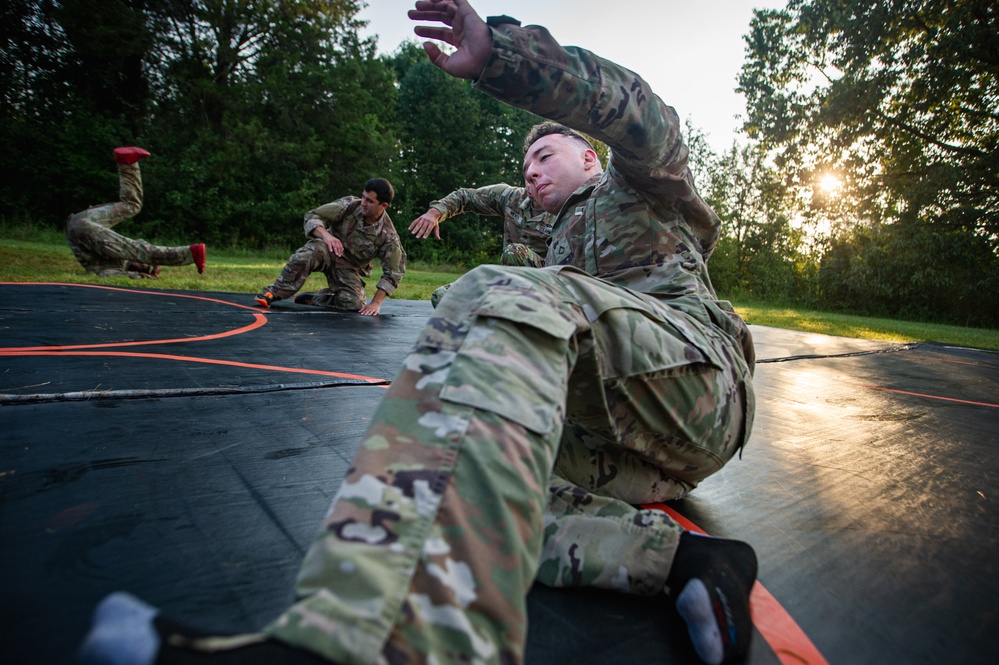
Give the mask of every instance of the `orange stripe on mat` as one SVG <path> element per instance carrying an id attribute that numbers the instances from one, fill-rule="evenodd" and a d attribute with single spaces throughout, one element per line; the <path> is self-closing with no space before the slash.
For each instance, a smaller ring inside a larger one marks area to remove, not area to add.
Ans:
<path id="1" fill-rule="evenodd" d="M 999 408 L 999 404 L 987 403 L 940 396 L 919 393 L 868 385 L 862 387 L 869 389 L 879 391 L 906 395 L 925 398 L 959 403 L 969 405 L 990 407 L 995 408 Z"/>
<path id="2" fill-rule="evenodd" d="M 259 313 L 254 313 L 254 323 L 232 330 L 220 333 L 182 338 L 147 340 L 143 341 L 120 342 L 80 345 L 48 346 L 28 347 L 12 347 L 0 348 L 0 355 L 23 355 L 27 352 L 67 351 L 85 349 L 100 349 L 114 347 L 120 347 L 139 346 L 196 342 L 220 339 L 245 333 L 261 327 L 267 323 L 267 318 Z"/>
<path id="3" fill-rule="evenodd" d="M 135 289 L 97 285 L 29 282 L 21 283 L 0 282 L 0 285 L 24 285 L 67 286 L 123 292 L 162 297 L 181 298 L 211 302 L 253 311 L 254 322 L 236 329 L 220 333 L 180 338 L 78 345 L 22 347 L 0 348 L 0 355 L 24 355 L 19 352 L 32 351 L 45 351 L 106 348 L 181 343 L 214 340 L 246 333 L 266 325 L 268 319 L 257 308 L 206 297 L 183 294 L 165 293 Z"/>
<path id="4" fill-rule="evenodd" d="M 178 293 L 160 292 L 143 289 L 138 289 L 100 285 L 50 282 L 0 282 L 0 286 L 63 286 L 115 291 L 162 297 L 176 297 L 224 304 L 229 306 L 246 309 L 257 312 L 261 310 L 259 306 L 244 305 L 214 298 Z"/>
<path id="5" fill-rule="evenodd" d="M 219 365 L 295 373 L 308 374 L 354 379 L 371 383 L 387 383 L 388 379 L 379 379 L 367 376 L 320 370 L 257 364 L 209 358 L 191 357 L 166 354 L 107 351 L 27 351 L 23 352 L 12 351 L 0 353 L 4 356 L 107 356 L 158 359 L 187 362 Z"/>
<path id="6" fill-rule="evenodd" d="M 783 665 L 828 665 L 828 663 L 804 632 L 768 590 L 757 580 L 751 593 L 750 603 L 754 626 L 767 642 Z M 704 530 L 665 504 L 655 503 L 641 506 L 643 508 L 660 510 L 667 513 L 675 522 L 688 531 L 705 534 Z"/>
<path id="7" fill-rule="evenodd" d="M 245 326 L 221 333 L 181 338 L 81 345 L 0 348 L 0 356 L 109 356 L 160 359 L 304 374 L 327 376 L 364 381 L 387 389 L 388 380 L 365 376 L 321 370 L 266 365 L 209 358 L 182 356 L 167 354 L 98 350 L 118 347 L 145 346 L 214 340 L 233 336 L 252 331 L 266 325 L 267 319 L 258 307 L 248 306 L 208 297 L 184 294 L 168 293 L 99 285 L 38 282 L 0 282 L 0 285 L 66 286 L 97 289 L 163 297 L 182 298 L 211 302 L 248 310 L 253 313 L 254 322 Z M 82 349 L 96 349 L 90 352 Z"/>

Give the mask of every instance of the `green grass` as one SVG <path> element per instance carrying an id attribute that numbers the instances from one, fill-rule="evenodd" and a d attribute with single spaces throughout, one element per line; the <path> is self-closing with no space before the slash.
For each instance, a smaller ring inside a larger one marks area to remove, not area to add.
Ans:
<path id="1" fill-rule="evenodd" d="M 99 278 L 83 271 L 73 256 L 62 233 L 19 227 L 14 229 L 0 228 L 0 282 L 56 282 L 113 285 L 171 290 L 196 290 L 254 294 L 273 281 L 283 266 L 290 251 L 249 252 L 245 250 L 209 247 L 208 268 L 204 275 L 198 275 L 194 267 L 164 267 L 158 279 Z M 932 341 L 949 345 L 999 350 L 999 330 L 914 322 L 794 309 L 752 302 L 734 301 L 735 309 L 751 324 L 840 336 L 895 342 L 919 342 Z M 434 289 L 459 277 L 461 273 L 454 270 L 410 264 L 400 287 L 392 297 L 407 300 L 428 300 Z M 306 284 L 303 290 L 318 290 L 326 285 L 322 275 L 314 274 Z M 368 280 L 368 297 L 372 297 L 379 269 L 376 264 L 373 279 Z"/>
<path id="2" fill-rule="evenodd" d="M 838 313 L 818 312 L 779 307 L 756 303 L 734 303 L 736 311 L 750 324 L 855 338 L 896 342 L 936 342 L 948 345 L 999 350 L 999 330 L 868 317 Z"/>
<path id="3" fill-rule="evenodd" d="M 170 290 L 197 290 L 255 294 L 277 277 L 290 253 L 277 251 L 250 253 L 244 250 L 208 248 L 208 266 L 204 274 L 199 275 L 193 265 L 180 267 L 164 267 L 158 278 L 135 280 L 126 277 L 104 278 L 85 272 L 76 260 L 61 234 L 38 232 L 42 236 L 29 239 L 0 238 L 0 282 L 54 282 L 109 285 Z M 459 277 L 460 273 L 423 269 L 418 265 L 410 265 L 394 299 L 427 300 L 436 288 Z M 326 287 L 325 277 L 319 273 L 311 275 L 303 290 L 317 290 Z M 379 271 L 377 264 L 372 277 L 368 281 L 368 297 L 373 297 Z"/>

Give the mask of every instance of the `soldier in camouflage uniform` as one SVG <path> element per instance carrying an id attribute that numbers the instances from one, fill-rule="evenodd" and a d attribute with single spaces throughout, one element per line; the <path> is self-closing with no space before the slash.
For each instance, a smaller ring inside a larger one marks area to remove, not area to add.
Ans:
<path id="1" fill-rule="evenodd" d="M 361 198 L 349 196 L 307 212 L 304 221 L 305 236 L 311 239 L 292 255 L 276 281 L 263 289 L 255 298 L 258 305 L 267 308 L 275 301 L 291 297 L 301 289 L 312 272 L 323 272 L 329 287 L 314 293 L 303 293 L 295 298 L 295 302 L 341 311 L 355 311 L 365 315 L 377 315 L 383 301 L 397 289 L 404 275 L 406 256 L 397 233 L 386 210 L 395 195 L 391 184 L 381 177 L 366 181 Z M 376 258 L 380 259 L 382 274 L 371 302 L 366 302 L 364 279 L 372 274 L 372 260 Z"/>
<path id="2" fill-rule="evenodd" d="M 119 202 L 94 206 L 69 216 L 66 228 L 67 241 L 80 264 L 88 271 L 101 277 L 124 276 L 132 278 L 154 278 L 160 273 L 160 266 L 179 266 L 196 264 L 199 274 L 205 270 L 205 246 L 201 244 L 171 247 L 153 245 L 143 240 L 134 240 L 111 230 L 115 225 L 136 215 L 141 210 L 143 194 L 138 161 L 149 156 L 149 152 L 137 147 L 117 147 L 114 152 L 118 166 L 120 198 Z"/>
<path id="3" fill-rule="evenodd" d="M 554 220 L 551 246 L 543 269 L 483 265 L 459 279 L 431 318 L 375 415 L 297 579 L 298 601 L 260 634 L 198 639 L 126 594 L 111 595 L 99 608 L 83 653 L 102 663 L 101 655 L 134 643 L 157 655 L 160 663 L 183 662 L 195 651 L 210 650 L 213 662 L 396 664 L 522 663 L 526 631 L 526 594 L 535 580 L 554 586 L 591 586 L 637 594 L 669 593 L 684 620 L 697 653 L 709 664 L 736 659 L 746 654 L 752 630 L 748 599 L 756 574 L 756 554 L 745 542 L 690 535 L 663 513 L 634 505 L 681 497 L 723 466 L 747 441 L 753 420 L 753 345 L 746 325 L 713 291 L 705 263 L 716 242 L 720 221 L 694 189 L 677 115 L 637 75 L 581 49 L 560 47 L 542 27 L 523 27 L 504 16 L 484 24 L 465 0 L 418 2 L 410 18 L 443 22 L 447 27 L 417 27 L 417 34 L 457 46 L 449 57 L 431 42 L 424 45 L 434 64 L 504 101 L 561 122 L 538 125 L 526 141 L 525 176 Z M 585 139 L 566 126 L 596 137 L 613 148 L 605 173 Z"/>
<path id="4" fill-rule="evenodd" d="M 528 189 L 500 183 L 477 188 L 461 188 L 430 204 L 426 212 L 411 223 L 409 230 L 419 238 L 427 238 L 432 233 L 439 240 L 439 224 L 445 220 L 468 211 L 483 216 L 502 216 L 504 221 L 502 265 L 540 267 L 544 265 L 544 258 L 551 233 L 551 216 L 532 202 Z"/>
<path id="5" fill-rule="evenodd" d="M 549 238 L 551 234 L 551 218 L 549 214 L 535 205 L 527 187 L 513 187 L 504 183 L 476 188 L 461 188 L 430 204 L 428 210 L 410 224 L 409 230 L 419 238 L 427 238 L 431 233 L 440 240 L 439 226 L 440 222 L 465 212 L 470 212 L 484 216 L 502 216 L 504 220 L 504 238 L 501 265 L 537 267 L 543 266 Z M 451 285 L 447 284 L 435 290 L 431 296 L 431 303 L 434 309 Z"/>

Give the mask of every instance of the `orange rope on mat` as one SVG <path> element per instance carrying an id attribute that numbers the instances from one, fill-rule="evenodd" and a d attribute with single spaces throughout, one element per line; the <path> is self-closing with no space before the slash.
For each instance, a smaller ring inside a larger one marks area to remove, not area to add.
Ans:
<path id="1" fill-rule="evenodd" d="M 0 286 L 63 286 L 124 292 L 163 297 L 175 297 L 219 303 L 234 307 L 246 309 L 259 313 L 260 307 L 240 304 L 208 297 L 180 293 L 160 292 L 143 289 L 139 289 L 90 284 L 83 284 L 48 282 L 0 282 Z"/>
<path id="2" fill-rule="evenodd" d="M 804 632 L 768 590 L 757 580 L 753 588 L 750 599 L 750 603 L 754 626 L 763 637 L 783 665 L 828 665 L 828 663 Z M 686 530 L 707 535 L 705 531 L 673 509 L 661 503 L 644 504 L 640 508 L 660 510 L 667 513 L 674 521 Z"/>
<path id="3" fill-rule="evenodd" d="M 23 347 L 0 348 L 0 355 L 22 355 L 30 351 L 60 351 L 80 349 L 95 349 L 100 348 L 168 344 L 214 340 L 241 334 L 261 327 L 267 323 L 267 318 L 256 308 L 207 297 L 168 293 L 94 285 L 84 285 L 53 283 L 15 283 L 19 285 L 43 285 L 68 286 L 115 291 L 162 297 L 181 298 L 211 302 L 253 311 L 254 322 L 237 329 L 215 334 L 171 339 L 159 339 L 140 341 L 79 345 Z M 12 283 L 0 283 L 0 285 L 12 285 Z"/>
<path id="4" fill-rule="evenodd" d="M 861 387 L 872 390 L 937 400 L 952 402 L 976 406 L 982 406 L 994 408 L 999 408 L 999 404 L 973 401 L 947 397 L 886 388 L 868 385 L 862 385 Z"/>
<path id="5" fill-rule="evenodd" d="M 145 358 L 218 365 L 292 373 L 326 376 L 348 379 L 352 379 L 374 384 L 383 384 L 387 380 L 360 375 L 323 370 L 268 365 L 208 358 L 154 353 L 145 353 L 118 351 L 26 351 L 22 352 L 16 351 L 0 350 L 0 356 L 84 356 Z"/>
<path id="6" fill-rule="evenodd" d="M 251 332 L 267 324 L 267 317 L 259 311 L 258 307 L 248 306 L 208 297 L 97 285 L 32 282 L 18 283 L 0 282 L 0 285 L 25 285 L 66 286 L 107 290 L 154 296 L 200 300 L 248 310 L 253 314 L 254 322 L 236 329 L 214 334 L 181 338 L 80 345 L 17 347 L 0 348 L 0 356 L 109 356 L 160 359 L 240 367 L 273 371 L 326 376 L 364 381 L 387 389 L 387 380 L 360 375 L 311 369 L 278 366 L 214 359 L 164 354 L 100 350 L 120 347 L 145 346 L 214 340 Z M 83 349 L 95 349 L 90 352 Z"/>
<path id="7" fill-rule="evenodd" d="M 85 349 L 100 349 L 104 348 L 168 344 L 205 341 L 220 339 L 249 332 L 261 327 L 267 323 L 266 317 L 258 313 L 254 313 L 254 323 L 229 331 L 214 334 L 192 337 L 125 342 L 116 342 L 96 344 L 80 345 L 21 347 L 12 347 L 0 348 L 0 355 L 28 355 L 33 352 L 64 352 Z"/>

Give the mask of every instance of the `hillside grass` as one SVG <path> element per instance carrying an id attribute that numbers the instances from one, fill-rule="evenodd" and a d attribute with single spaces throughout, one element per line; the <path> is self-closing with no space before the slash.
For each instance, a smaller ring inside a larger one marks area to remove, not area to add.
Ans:
<path id="1" fill-rule="evenodd" d="M 209 247 L 207 272 L 199 276 L 194 266 L 164 267 L 158 279 L 100 278 L 84 271 L 74 258 L 62 234 L 57 232 L 19 227 L 13 229 L 0 227 L 0 282 L 54 282 L 109 285 L 170 290 L 190 290 L 244 293 L 249 297 L 274 280 L 290 254 L 287 250 L 251 252 L 246 250 Z M 914 342 L 934 342 L 947 345 L 999 350 L 999 330 L 907 321 L 804 310 L 746 301 L 734 300 L 735 309 L 751 324 L 847 337 L 905 343 Z M 433 290 L 460 277 L 461 273 L 455 269 L 409 264 L 403 282 L 392 298 L 408 300 L 428 300 Z M 322 274 L 313 274 L 302 290 L 317 290 L 326 286 Z M 372 279 L 368 280 L 368 298 L 373 295 L 379 269 L 376 264 Z"/>

